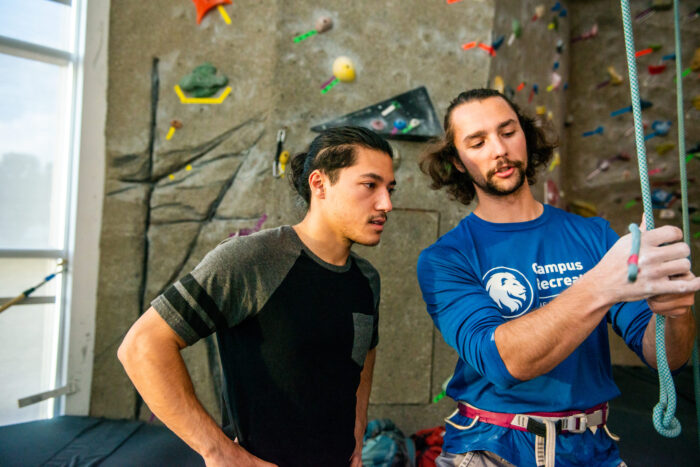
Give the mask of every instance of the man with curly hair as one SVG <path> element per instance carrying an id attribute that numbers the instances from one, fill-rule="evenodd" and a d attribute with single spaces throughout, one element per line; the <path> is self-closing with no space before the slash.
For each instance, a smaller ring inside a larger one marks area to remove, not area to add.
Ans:
<path id="1" fill-rule="evenodd" d="M 642 233 L 637 281 L 628 282 L 627 263 L 631 249 L 631 235 L 619 238 L 602 218 L 586 219 L 536 201 L 531 190 L 537 168 L 547 164 L 554 148 L 533 120 L 523 115 L 515 104 L 495 90 L 478 89 L 461 93 L 449 106 L 445 119 L 446 135 L 439 145 L 424 156 L 420 168 L 431 177 L 434 190 L 445 187 L 451 196 L 467 206 L 476 197 L 475 210 L 421 254 L 418 263 L 418 278 L 429 313 L 448 344 L 457 351 L 459 358 L 446 393 L 459 403 L 456 412 L 448 418 L 443 452 L 437 460 L 437 466 L 542 466 L 603 465 L 622 466 L 614 435 L 607 429 L 608 401 L 620 394 L 612 378 L 607 321 L 648 366 L 656 368 L 655 314 L 674 318 L 666 320 L 666 347 L 670 369 L 678 369 L 690 358 L 696 327 L 690 309 L 700 282 L 690 271 L 689 250 L 678 228 L 667 226 Z"/>

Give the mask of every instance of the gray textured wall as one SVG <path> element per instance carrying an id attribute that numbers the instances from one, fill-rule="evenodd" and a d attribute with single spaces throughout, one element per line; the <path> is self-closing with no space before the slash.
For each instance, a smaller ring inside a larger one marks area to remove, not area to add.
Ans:
<path id="1" fill-rule="evenodd" d="M 106 191 L 102 231 L 94 371 L 91 406 L 92 416 L 150 418 L 116 359 L 116 349 L 130 325 L 164 287 L 190 270 L 218 242 L 239 229 L 253 227 L 261 215 L 268 215 L 264 229 L 298 221 L 303 214 L 287 181 L 270 177 L 277 129 L 287 128 L 286 150 L 300 152 L 314 136 L 309 127 L 425 84 L 441 119 L 450 99 L 465 89 L 490 85 L 497 75 L 514 89 L 522 80 L 528 84 L 514 99 L 533 115 L 536 106 L 545 106 L 552 118 L 547 124 L 562 137 L 562 165 L 540 174 L 534 193 L 542 200 L 545 179 L 560 185 L 566 200 L 582 197 L 599 205 L 620 232 L 623 223 L 613 198 L 638 194 L 636 183 L 599 177 L 591 186 L 582 179 L 597 157 L 623 142 L 618 133 L 606 131 L 604 138 L 582 141 L 577 135 L 604 115 L 611 100 L 630 101 L 618 88 L 619 95 L 598 94 L 589 88 L 612 59 L 623 74 L 622 46 L 612 1 L 570 2 L 567 18 L 558 18 L 558 30 L 546 27 L 555 14 L 547 9 L 543 18 L 531 22 L 538 1 L 478 0 L 447 5 L 444 1 L 417 0 L 296 2 L 239 0 L 225 7 L 233 22 L 227 26 L 215 9 L 197 26 L 193 5 L 189 0 L 113 1 L 110 21 Z M 369 417 L 390 417 L 407 433 L 438 424 L 452 409 L 452 401 L 430 402 L 454 367 L 456 354 L 446 346 L 425 312 L 415 276 L 415 262 L 420 251 L 452 227 L 472 209 L 446 200 L 446 193 L 430 191 L 416 164 L 425 144 L 392 141 L 400 156 L 395 164 L 398 188 L 382 243 L 376 248 L 356 248 L 381 271 L 383 284 L 379 349 Z M 172 88 L 190 70 L 207 60 L 229 77 L 232 94 L 220 105 L 182 105 Z M 183 352 L 201 401 L 214 416 L 219 417 L 215 344 L 206 339 Z M 340 55 L 350 56 L 358 72 L 355 83 L 342 83 L 323 96 L 318 85 L 330 77 L 333 60 Z M 520 20 L 524 34 L 511 45 L 504 43 L 493 58 L 478 48 L 464 51 L 460 45 L 472 41 L 488 43 L 503 34 L 509 39 L 512 18 Z M 601 33 L 597 40 L 609 42 L 610 51 L 591 41 L 570 45 L 567 39 L 592 23 L 598 17 Z M 291 38 L 312 29 L 317 17 L 330 15 L 336 23 L 332 30 L 294 45 Z M 555 60 L 568 90 L 546 91 Z M 165 137 L 172 118 L 184 123 L 169 142 Z M 664 94 L 663 117 L 671 120 L 672 96 Z M 570 131 L 565 134 L 562 126 L 567 113 L 576 117 Z M 689 130 L 697 132 L 697 111 L 691 110 Z M 533 83 L 539 84 L 539 94 L 527 102 Z M 663 83 L 653 84 L 660 95 L 671 76 L 667 74 Z M 564 41 L 563 53 L 555 52 L 558 38 Z"/>

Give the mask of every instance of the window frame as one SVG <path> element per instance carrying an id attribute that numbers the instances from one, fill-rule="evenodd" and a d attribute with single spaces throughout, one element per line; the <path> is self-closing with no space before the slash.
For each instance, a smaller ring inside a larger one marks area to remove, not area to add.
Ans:
<path id="1" fill-rule="evenodd" d="M 49 0 L 72 7 L 73 38 L 70 51 L 52 48 L 0 35 L 0 53 L 27 59 L 66 67 L 69 74 L 70 98 L 68 102 L 70 115 L 67 170 L 68 182 L 65 194 L 66 212 L 62 249 L 0 249 L 0 258 L 28 259 L 32 258 L 63 259 L 67 261 L 67 269 L 62 276 L 60 292 L 54 297 L 37 295 L 24 300 L 24 304 L 55 302 L 59 314 L 57 348 L 52 389 L 71 388 L 71 393 L 54 397 L 52 415 L 89 415 L 94 347 L 94 339 L 100 233 L 104 180 L 106 100 L 107 78 L 107 46 L 110 0 L 89 3 L 85 0 Z"/>

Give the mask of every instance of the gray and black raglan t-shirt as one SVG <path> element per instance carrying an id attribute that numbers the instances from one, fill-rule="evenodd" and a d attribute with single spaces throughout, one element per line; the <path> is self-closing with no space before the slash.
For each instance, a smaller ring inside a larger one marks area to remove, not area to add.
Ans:
<path id="1" fill-rule="evenodd" d="M 225 385 L 223 391 L 230 413 L 223 414 L 233 423 L 233 430 L 243 447 L 265 460 L 282 466 L 347 465 L 355 445 L 354 434 L 356 391 L 367 352 L 378 344 L 379 275 L 369 262 L 352 253 L 344 267 L 332 265 L 315 256 L 302 242 L 289 225 L 247 236 L 228 239 L 211 251 L 195 269 L 170 287 L 152 302 L 153 306 L 188 346 L 216 331 Z"/>

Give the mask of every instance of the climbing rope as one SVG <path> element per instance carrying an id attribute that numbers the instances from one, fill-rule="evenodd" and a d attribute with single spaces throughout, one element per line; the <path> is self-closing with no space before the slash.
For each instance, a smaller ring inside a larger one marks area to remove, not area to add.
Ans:
<path id="1" fill-rule="evenodd" d="M 629 0 L 621 0 L 622 17 L 628 66 L 637 153 L 644 212 L 646 221 L 646 230 L 653 230 L 654 222 L 651 199 L 648 174 L 645 142 L 643 129 L 633 33 L 630 10 Z M 677 437 L 681 431 L 680 422 L 675 418 L 676 402 L 676 392 L 666 356 L 664 332 L 665 324 L 665 317 L 656 314 L 656 352 L 660 391 L 659 403 L 653 409 L 653 423 L 656 430 L 662 435 L 668 437 Z M 679 38 L 678 8 L 678 0 L 674 0 L 676 24 L 676 62 L 678 70 L 681 59 Z M 679 139 L 684 139 L 682 123 L 682 88 L 678 91 L 679 107 Z M 683 148 L 679 147 L 679 155 L 682 167 L 685 161 Z M 687 187 L 683 194 L 683 200 L 687 211 Z M 678 73 L 676 82 L 680 84 L 682 74 Z M 685 175 L 684 166 L 680 177 Z"/>
<path id="2" fill-rule="evenodd" d="M 681 40 L 679 2 L 678 0 L 674 0 L 674 10 L 676 69 L 676 100 L 678 128 L 679 168 L 682 198 L 682 221 L 684 241 L 690 247 L 690 233 L 688 199 L 687 173 L 686 168 L 688 161 L 686 157 L 683 98 Z M 700 365 L 698 351 L 698 340 L 695 338 L 692 356 L 696 407 L 696 413 L 698 428 L 698 443 L 700 447 Z M 691 312 L 695 314 L 694 307 Z"/>

